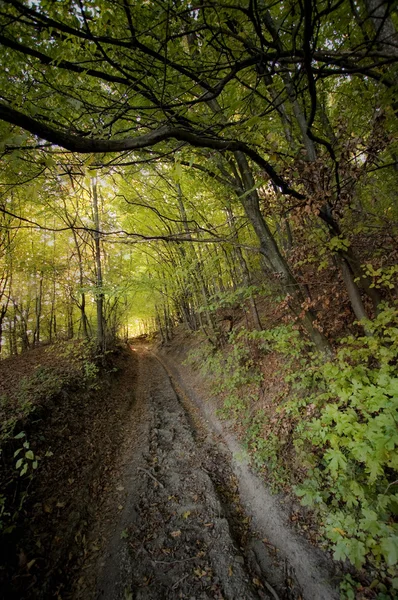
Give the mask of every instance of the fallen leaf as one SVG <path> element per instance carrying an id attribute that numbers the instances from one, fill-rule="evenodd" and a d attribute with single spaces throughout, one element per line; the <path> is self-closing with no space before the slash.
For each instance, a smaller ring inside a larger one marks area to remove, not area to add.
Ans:
<path id="1" fill-rule="evenodd" d="M 24 551 L 22 549 L 19 553 L 18 560 L 19 558 L 19 567 L 21 568 L 25 568 L 27 564 L 27 557 Z"/>
<path id="2" fill-rule="evenodd" d="M 197 569 L 194 569 L 194 574 L 199 577 L 201 578 L 206 576 L 207 575 L 206 571 L 203 570 L 199 568 L 195 568 Z"/>
<path id="3" fill-rule="evenodd" d="M 31 567 L 35 564 L 36 560 L 37 559 L 32 559 L 34 560 L 29 561 L 26 568 L 27 568 L 28 572 L 29 571 Z"/>
<path id="4" fill-rule="evenodd" d="M 182 516 L 183 516 L 184 519 L 186 519 L 190 516 L 191 512 L 192 511 L 187 510 L 189 511 L 185 511 Z"/>
<path id="5" fill-rule="evenodd" d="M 172 532 L 171 533 L 170 535 L 174 538 L 179 537 L 181 534 L 181 530 L 177 530 Z"/>

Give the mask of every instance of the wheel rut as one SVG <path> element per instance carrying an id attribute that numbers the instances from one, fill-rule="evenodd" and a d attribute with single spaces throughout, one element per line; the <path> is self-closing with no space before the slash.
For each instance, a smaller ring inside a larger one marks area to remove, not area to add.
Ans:
<path id="1" fill-rule="evenodd" d="M 241 504 L 237 479 L 230 465 L 230 453 L 220 437 L 211 430 L 160 359 L 147 349 L 139 346 L 132 349 L 139 355 L 139 372 L 136 385 L 136 402 L 132 411 L 130 433 L 123 449 L 123 465 L 110 487 L 117 491 L 105 501 L 104 520 L 95 526 L 89 546 L 96 545 L 96 553 L 89 553 L 80 578 L 75 588 L 74 599 L 113 600 L 185 599 L 192 600 L 218 599 L 233 600 L 275 599 L 298 600 L 303 596 L 284 560 L 280 560 L 274 547 L 259 538 Z"/>

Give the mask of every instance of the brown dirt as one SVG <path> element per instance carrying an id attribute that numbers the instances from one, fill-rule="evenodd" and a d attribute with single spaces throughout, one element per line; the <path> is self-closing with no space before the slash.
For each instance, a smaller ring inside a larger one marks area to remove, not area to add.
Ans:
<path id="1" fill-rule="evenodd" d="M 62 598 L 86 551 L 86 536 L 96 506 L 106 489 L 107 477 L 113 466 L 124 434 L 124 421 L 133 404 L 136 363 L 130 352 L 120 350 L 112 359 L 113 367 L 118 372 L 101 378 L 99 389 L 85 389 L 75 384 L 66 388 L 54 397 L 42 398 L 31 415 L 17 426 L 26 432 L 31 448 L 40 459 L 34 479 L 14 480 L 12 453 L 22 444 L 19 440 L 11 440 L 2 455 L 1 489 L 11 510 L 17 510 L 24 491 L 29 493 L 19 512 L 15 530 L 10 534 L 3 536 L 0 551 L 0 597 L 6 600 L 40 599 L 54 597 Z M 39 366 L 53 369 L 57 374 L 64 374 L 70 367 L 67 360 L 63 361 L 48 348 L 39 348 L 20 356 L 0 362 L 1 391 L 11 399 L 23 375 L 28 381 Z"/>
<path id="2" fill-rule="evenodd" d="M 122 351 L 112 360 L 119 373 L 107 378 L 100 389 L 83 394 L 81 390 L 69 391 L 48 402 L 38 421 L 31 424 L 29 437 L 36 454 L 50 448 L 54 456 L 42 460 L 10 547 L 3 552 L 3 599 L 40 600 L 53 597 L 62 600 L 153 600 L 182 598 L 189 600 L 215 599 L 236 600 L 272 599 L 287 600 L 334 600 L 337 596 L 328 579 L 330 575 L 321 556 L 312 554 L 303 540 L 298 540 L 283 518 L 276 503 L 264 490 L 263 484 L 253 474 L 241 448 L 217 418 L 211 399 L 204 401 L 206 385 L 180 363 L 178 345 L 156 356 L 143 342 L 133 347 L 132 352 Z"/>
<path id="3" fill-rule="evenodd" d="M 338 586 L 341 575 L 337 564 L 328 555 L 312 544 L 313 536 L 309 535 L 311 542 L 302 535 L 301 528 L 308 528 L 308 515 L 303 516 L 299 506 L 290 495 L 283 494 L 275 495 L 261 473 L 257 474 L 251 469 L 251 460 L 238 438 L 236 422 L 222 421 L 218 418 L 218 412 L 221 407 L 219 400 L 212 394 L 210 383 L 198 372 L 187 366 L 185 362 L 189 351 L 195 348 L 197 341 L 182 333 L 160 351 L 161 360 L 167 369 L 181 398 L 185 399 L 188 412 L 196 412 L 206 428 L 218 437 L 218 448 L 224 447 L 229 455 L 229 465 L 237 483 L 237 489 L 243 509 L 250 518 L 253 527 L 248 545 L 257 557 L 259 565 L 267 570 L 269 558 L 263 551 L 260 541 L 265 539 L 267 547 L 272 550 L 286 566 L 290 580 L 296 582 L 296 588 L 300 589 L 302 597 L 309 600 L 331 600 L 339 597 Z M 298 527 L 297 521 L 302 519 L 303 523 Z"/>
<path id="4" fill-rule="evenodd" d="M 124 459 L 109 481 L 109 488 L 113 490 L 105 502 L 88 543 L 93 549 L 88 555 L 73 595 L 74 600 L 169 599 L 213 599 L 248 600 L 265 598 L 323 600 L 337 598 L 331 585 L 321 580 L 327 573 L 319 555 L 316 563 L 307 548 L 291 543 L 288 551 L 289 559 L 296 552 L 295 567 L 300 560 L 299 553 L 304 550 L 300 566 L 305 568 L 305 560 L 312 558 L 307 578 L 300 575 L 308 590 L 302 590 L 291 562 L 264 533 L 264 527 L 253 518 L 253 506 L 249 511 L 242 501 L 241 473 L 237 473 L 237 462 L 248 477 L 247 481 L 253 489 L 248 466 L 237 459 L 237 449 L 232 455 L 221 429 L 217 432 L 204 416 L 202 408 L 187 392 L 186 370 L 183 374 L 184 382 L 176 376 L 175 367 L 163 352 L 159 359 L 142 345 L 133 348 L 139 360 L 139 373 L 137 381 L 137 400 L 133 410 L 132 428 L 123 450 Z M 284 542 L 294 535 L 285 525 L 284 529 L 272 529 L 271 534 L 283 533 Z M 257 508 L 261 513 L 262 489 L 257 488 Z M 273 510 L 267 502 L 266 510 Z"/>

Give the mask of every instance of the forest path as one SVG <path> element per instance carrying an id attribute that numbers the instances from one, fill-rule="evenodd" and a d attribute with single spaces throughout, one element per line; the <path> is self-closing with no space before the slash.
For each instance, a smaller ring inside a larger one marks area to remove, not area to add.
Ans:
<path id="1" fill-rule="evenodd" d="M 139 357 L 136 387 L 136 401 L 132 411 L 130 432 L 123 451 L 123 465 L 115 474 L 102 516 L 94 529 L 88 547 L 94 548 L 87 556 L 74 598 L 103 600 L 186 599 L 226 599 L 230 600 L 285 599 L 331 600 L 339 597 L 325 579 L 329 576 L 315 550 L 294 540 L 294 534 L 275 521 L 275 509 L 263 495 L 244 459 L 230 445 L 221 431 L 217 431 L 218 419 L 210 421 L 202 403 L 182 380 L 177 366 L 163 356 L 159 358 L 143 345 L 131 348 Z M 286 546 L 286 552 L 279 552 L 269 534 Z M 271 522 L 262 522 L 261 514 L 271 510 Z M 246 487 L 246 502 L 242 502 L 242 482 Z"/>

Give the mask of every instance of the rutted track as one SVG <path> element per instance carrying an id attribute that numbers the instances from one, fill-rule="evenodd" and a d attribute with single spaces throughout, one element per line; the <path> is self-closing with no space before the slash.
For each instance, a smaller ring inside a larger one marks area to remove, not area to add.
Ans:
<path id="1" fill-rule="evenodd" d="M 208 426 L 198 410 L 180 390 L 156 356 L 142 346 L 134 349 L 139 355 L 139 370 L 136 393 L 136 401 L 131 418 L 131 433 L 123 451 L 124 465 L 118 478 L 113 481 L 104 523 L 99 523 L 90 543 L 98 545 L 98 537 L 102 538 L 102 551 L 89 553 L 74 598 L 115 600 L 138 599 L 214 599 L 249 600 L 261 598 L 297 599 L 302 597 L 314 600 L 332 598 L 334 594 L 308 595 L 295 582 L 294 574 L 285 560 L 277 560 L 276 549 L 252 530 L 249 515 L 245 514 L 238 493 L 239 483 L 232 469 L 230 452 L 219 436 Z"/>

